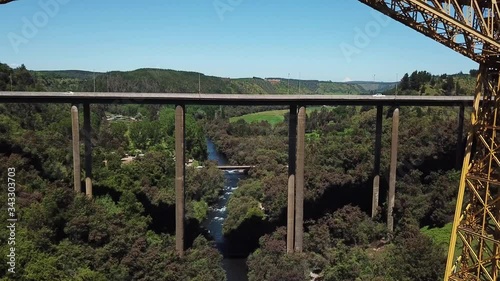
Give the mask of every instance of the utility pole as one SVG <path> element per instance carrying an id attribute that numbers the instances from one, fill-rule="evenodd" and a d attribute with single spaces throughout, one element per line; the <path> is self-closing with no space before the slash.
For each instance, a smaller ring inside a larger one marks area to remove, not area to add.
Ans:
<path id="1" fill-rule="evenodd" d="M 301 74 L 299 71 L 299 77 L 298 90 L 300 96 L 301 93 Z"/>
<path id="2" fill-rule="evenodd" d="M 288 96 L 290 93 L 290 73 L 288 73 L 288 86 L 287 88 L 288 92 Z"/>
<path id="3" fill-rule="evenodd" d="M 93 81 L 94 87 L 93 85 L 94 89 L 94 94 L 96 91 L 96 78 L 95 69 L 93 72 Z"/>
<path id="4" fill-rule="evenodd" d="M 199 73 L 199 86 L 198 84 L 199 88 L 199 94 L 201 94 L 201 73 Z"/>
<path id="5" fill-rule="evenodd" d="M 401 81 L 398 80 L 399 76 L 397 72 L 396 77 L 396 95 L 395 93 L 396 97 L 398 93 L 398 89 L 399 83 Z"/>

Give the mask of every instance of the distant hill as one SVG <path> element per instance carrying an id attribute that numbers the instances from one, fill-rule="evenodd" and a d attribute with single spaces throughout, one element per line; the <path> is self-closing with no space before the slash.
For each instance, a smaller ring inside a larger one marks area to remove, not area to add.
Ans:
<path id="1" fill-rule="evenodd" d="M 225 78 L 205 75 L 201 73 L 163 69 L 144 68 L 131 71 L 115 71 L 104 73 L 97 73 L 76 70 L 48 71 L 34 71 L 35 77 L 44 79 L 50 91 L 94 91 L 94 74 L 96 91 L 105 92 L 172 92 L 195 93 L 199 92 L 199 79 L 201 83 L 201 92 L 208 93 L 237 94 L 317 94 L 325 95 L 344 94 L 370 94 L 372 90 L 383 91 L 393 87 L 396 83 L 374 82 L 337 82 L 313 80 L 304 80 L 276 78 Z"/>
<path id="2" fill-rule="evenodd" d="M 353 81 L 349 82 L 339 82 L 312 80 L 303 80 L 280 78 L 226 78 L 206 75 L 196 72 L 180 71 L 165 69 L 144 68 L 131 71 L 116 71 L 101 73 L 77 70 L 45 71 L 30 71 L 23 65 L 13 68 L 6 64 L 0 63 L 0 91 L 53 91 L 64 92 L 69 91 L 80 92 L 147 92 L 166 93 L 170 92 L 185 93 L 198 93 L 200 83 L 202 93 L 237 94 L 299 94 L 306 95 L 313 94 L 326 95 L 347 94 L 358 95 L 378 93 L 389 95 L 473 95 L 475 89 L 477 70 L 471 70 L 469 74 L 460 73 L 448 75 L 433 75 L 426 71 L 417 71 L 403 76 L 397 88 L 395 82 Z"/>
<path id="3" fill-rule="evenodd" d="M 38 73 L 42 75 L 57 77 L 64 78 L 68 78 L 85 79 L 93 77 L 94 75 L 98 75 L 99 73 L 92 72 L 88 71 L 74 70 L 57 70 L 55 71 L 35 71 Z"/>
<path id="4" fill-rule="evenodd" d="M 395 88 L 398 83 L 399 82 L 384 82 L 364 81 L 351 81 L 345 83 L 350 84 L 361 86 L 365 91 L 372 92 L 384 92 L 393 88 Z"/>
<path id="5" fill-rule="evenodd" d="M 256 77 L 252 78 L 231 79 L 232 82 L 240 87 L 253 87 L 249 91 L 255 90 L 259 93 L 264 94 L 318 94 L 322 95 L 337 94 L 362 94 L 366 91 L 358 85 L 339 82 L 312 80 L 284 79 L 286 78 L 261 78 Z"/>

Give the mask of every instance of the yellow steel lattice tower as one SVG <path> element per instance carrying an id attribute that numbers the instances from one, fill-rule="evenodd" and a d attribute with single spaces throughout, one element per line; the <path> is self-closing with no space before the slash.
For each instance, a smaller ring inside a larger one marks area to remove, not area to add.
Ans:
<path id="1" fill-rule="evenodd" d="M 500 87 L 499 83 L 500 63 L 500 10 L 496 0 L 358 0 L 369 6 L 468 57 L 480 64 L 475 93 L 476 97 L 471 118 L 472 128 L 468 136 L 451 239 L 444 280 L 500 280 L 500 141 L 497 132 L 500 128 L 499 108 L 500 104 Z"/>

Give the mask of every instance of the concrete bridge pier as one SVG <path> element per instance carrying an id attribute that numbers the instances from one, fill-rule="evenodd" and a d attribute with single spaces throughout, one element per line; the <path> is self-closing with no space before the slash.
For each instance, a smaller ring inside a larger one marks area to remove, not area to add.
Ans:
<path id="1" fill-rule="evenodd" d="M 463 154 L 465 150 L 464 145 L 463 139 L 464 127 L 465 105 L 461 105 L 460 108 L 458 119 L 457 141 L 456 164 L 456 169 L 460 171 L 463 161 Z"/>
<path id="2" fill-rule="evenodd" d="M 394 229 L 394 222 L 393 211 L 395 203 L 395 188 L 396 182 L 397 160 L 398 145 L 399 127 L 399 109 L 395 109 L 393 115 L 392 133 L 391 150 L 390 170 L 389 187 L 388 199 L 387 222 L 387 226 L 389 234 L 393 233 Z"/>
<path id="3" fill-rule="evenodd" d="M 304 194 L 304 174 L 305 152 L 305 136 L 306 114 L 306 106 L 300 106 L 298 113 L 297 136 L 296 166 L 296 170 L 295 181 L 296 185 L 295 202 L 295 251 L 300 253 L 303 249 L 303 216 Z"/>
<path id="4" fill-rule="evenodd" d="M 288 158 L 289 156 L 288 165 L 288 196 L 287 219 L 287 253 L 294 253 L 294 237 L 295 231 L 294 227 L 295 213 L 295 184 L 296 162 L 297 140 L 297 105 L 290 105 L 289 126 L 289 145 Z"/>
<path id="5" fill-rule="evenodd" d="M 375 141 L 374 177 L 373 182 L 372 205 L 372 218 L 375 218 L 379 205 L 380 183 L 380 172 L 381 150 L 382 126 L 383 108 L 382 104 L 377 106 L 376 121 L 376 132 Z"/>
<path id="6" fill-rule="evenodd" d="M 79 123 L 78 108 L 74 104 L 71 108 L 72 130 L 72 139 L 73 161 L 73 167 L 74 187 L 74 191 L 78 193 L 81 192 L 81 179 L 80 146 Z"/>
<path id="7" fill-rule="evenodd" d="M 85 159 L 84 168 L 85 166 L 86 183 L 85 190 L 86 188 L 86 193 L 91 199 L 93 195 L 92 192 L 92 154 L 91 131 L 91 118 L 90 103 L 84 103 L 83 105 L 84 115 L 83 113 L 84 121 L 84 128 L 83 132 L 84 134 L 85 154 L 84 161 Z"/>
<path id="8" fill-rule="evenodd" d="M 83 106 L 84 128 L 83 133 L 84 133 L 85 155 L 85 171 L 86 177 L 92 178 L 92 157 L 91 134 L 91 119 L 90 104 L 86 102 Z"/>
<path id="9" fill-rule="evenodd" d="M 378 212 L 379 203 L 380 187 L 380 177 L 378 174 L 374 176 L 373 183 L 372 203 L 372 211 L 371 218 L 373 219 L 377 216 Z"/>
<path id="10" fill-rule="evenodd" d="M 86 194 L 89 199 L 92 199 L 93 197 L 92 185 L 92 181 L 88 176 L 85 180 L 86 186 Z"/>
<path id="11" fill-rule="evenodd" d="M 75 192 L 80 193 L 81 191 L 81 168 L 80 145 L 80 136 L 79 113 L 77 105 L 73 105 L 71 108 L 72 130 L 72 139 L 73 161 L 73 166 L 74 188 Z M 84 166 L 86 175 L 85 180 L 85 192 L 91 199 L 93 195 L 92 190 L 92 158 L 91 135 L 90 108 L 90 103 L 85 103 L 83 107 L 84 111 L 84 128 L 85 160 Z"/>
<path id="12" fill-rule="evenodd" d="M 175 213 L 176 219 L 176 251 L 180 257 L 184 257 L 184 234 L 185 212 L 185 139 L 185 105 L 177 105 L 175 111 L 175 183 L 176 205 L 176 209 Z"/>

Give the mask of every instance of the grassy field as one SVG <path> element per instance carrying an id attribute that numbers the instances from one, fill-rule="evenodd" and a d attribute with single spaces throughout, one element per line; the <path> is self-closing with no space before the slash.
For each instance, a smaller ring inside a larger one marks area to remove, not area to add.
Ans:
<path id="1" fill-rule="evenodd" d="M 265 121 L 274 126 L 275 125 L 280 123 L 284 121 L 284 116 L 289 110 L 273 110 L 271 111 L 266 111 L 248 114 L 241 116 L 229 118 L 231 123 L 235 122 L 241 119 L 248 123 L 251 123 Z M 320 110 L 321 108 L 319 105 L 314 107 L 307 107 L 307 114 L 309 114 L 313 111 Z"/>
<path id="2" fill-rule="evenodd" d="M 443 247 L 447 250 L 449 246 L 449 242 L 451 234 L 452 228 L 452 223 L 448 223 L 450 224 L 447 224 L 441 228 L 430 228 L 427 226 L 421 229 L 421 232 L 432 239 L 435 243 Z"/>
<path id="3" fill-rule="evenodd" d="M 248 123 L 251 123 L 265 121 L 269 123 L 274 126 L 275 125 L 284 121 L 284 116 L 287 111 L 288 113 L 288 110 L 275 110 L 271 111 L 267 111 L 254 113 L 241 116 L 237 117 L 234 117 L 230 118 L 230 122 L 232 123 L 237 121 L 241 119 Z"/>
<path id="4" fill-rule="evenodd" d="M 448 253 L 449 247 L 449 242 L 451 235 L 453 223 L 449 223 L 441 228 L 433 228 L 429 229 L 428 227 L 421 228 L 421 232 L 425 235 L 429 237 L 438 245 L 440 245 L 445 253 Z M 462 241 L 457 236 L 457 242 L 455 251 L 454 260 L 456 260 L 461 254 L 461 249 L 463 246 Z M 473 247 L 477 247 L 477 242 L 473 243 Z M 492 245 L 489 246 L 492 248 Z"/>

